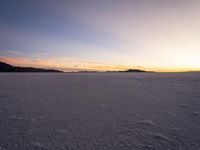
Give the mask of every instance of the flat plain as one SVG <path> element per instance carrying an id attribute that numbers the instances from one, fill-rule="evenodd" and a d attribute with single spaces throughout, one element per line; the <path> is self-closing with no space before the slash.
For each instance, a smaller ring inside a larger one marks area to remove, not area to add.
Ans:
<path id="1" fill-rule="evenodd" d="M 200 150 L 200 73 L 189 73 L 0 73 L 0 150 L 98 150 Z"/>

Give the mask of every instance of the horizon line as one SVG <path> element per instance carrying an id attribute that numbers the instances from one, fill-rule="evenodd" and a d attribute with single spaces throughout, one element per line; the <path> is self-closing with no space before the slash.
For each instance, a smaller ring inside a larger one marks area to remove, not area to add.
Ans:
<path id="1" fill-rule="evenodd" d="M 61 71 L 63 71 L 65 73 L 71 73 L 88 72 L 97 72 L 101 73 L 108 72 L 114 72 L 127 71 L 129 69 L 135 69 L 142 70 L 146 71 L 143 73 L 147 72 L 162 73 L 176 73 L 193 72 L 200 72 L 200 68 L 199 70 L 194 70 L 190 69 L 186 70 L 187 69 L 183 70 L 177 69 L 178 70 L 170 69 L 172 70 L 166 69 L 161 69 L 163 70 L 155 69 L 156 70 L 150 69 L 142 69 L 139 67 L 129 67 L 122 69 L 108 69 L 100 70 L 92 68 L 72 68 L 58 67 L 42 66 L 33 65 L 29 65 L 23 64 L 25 65 L 20 65 L 7 61 L 1 61 L 1 60 L 0 58 L 0 62 L 6 63 L 13 66 L 18 67 L 30 67 L 34 68 L 49 69 L 55 69 Z M 143 68 L 145 68 L 144 66 Z"/>

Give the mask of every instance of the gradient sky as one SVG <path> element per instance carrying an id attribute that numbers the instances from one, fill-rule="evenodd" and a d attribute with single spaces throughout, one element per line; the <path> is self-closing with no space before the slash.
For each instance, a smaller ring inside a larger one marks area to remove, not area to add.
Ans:
<path id="1" fill-rule="evenodd" d="M 61 69 L 67 71 L 86 70 L 121 70 L 129 68 L 139 68 L 148 70 L 163 71 L 191 71 L 200 70 L 200 0 L 0 0 L 0 60 L 10 63 L 14 65 L 53 68 Z"/>

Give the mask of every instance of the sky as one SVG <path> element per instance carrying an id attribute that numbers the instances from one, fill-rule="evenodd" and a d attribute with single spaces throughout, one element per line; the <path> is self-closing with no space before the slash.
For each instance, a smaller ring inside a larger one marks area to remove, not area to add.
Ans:
<path id="1" fill-rule="evenodd" d="M 54 68 L 66 71 L 93 70 L 103 71 L 108 70 L 123 70 L 131 68 L 143 69 L 153 71 L 195 71 L 200 70 L 200 0 L 0 0 L 0 60 L 18 66 L 27 66 L 49 68 Z"/>

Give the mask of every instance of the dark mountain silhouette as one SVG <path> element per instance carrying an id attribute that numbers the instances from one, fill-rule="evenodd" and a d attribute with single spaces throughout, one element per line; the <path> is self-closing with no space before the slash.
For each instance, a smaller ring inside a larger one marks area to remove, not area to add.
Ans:
<path id="1" fill-rule="evenodd" d="M 123 71 L 118 71 L 121 72 L 146 72 L 148 71 L 137 69 L 130 69 Z"/>
<path id="2" fill-rule="evenodd" d="M 9 64 L 2 62 L 0 62 L 0 72 L 62 72 L 62 71 L 51 69 L 34 68 L 32 67 L 23 67 L 13 66 Z"/>
<path id="3" fill-rule="evenodd" d="M 141 72 L 148 73 L 153 73 L 153 71 L 147 71 L 139 69 L 127 69 L 129 70 L 119 71 L 106 71 L 108 72 L 112 72 L 117 73 L 115 72 L 123 73 L 127 73 L 125 72 L 130 73 L 143 73 Z"/>

